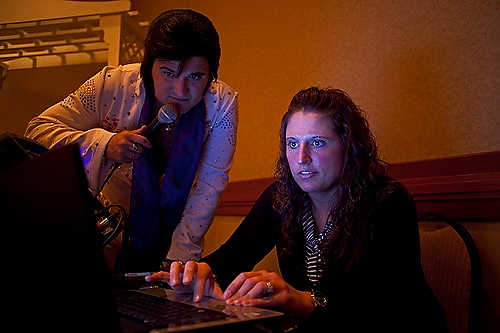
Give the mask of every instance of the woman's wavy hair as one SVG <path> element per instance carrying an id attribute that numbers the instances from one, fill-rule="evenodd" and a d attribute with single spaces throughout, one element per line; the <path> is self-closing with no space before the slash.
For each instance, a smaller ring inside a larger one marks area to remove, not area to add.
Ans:
<path id="1" fill-rule="evenodd" d="M 210 73 L 209 82 L 217 80 L 219 64 L 221 52 L 218 33 L 210 20 L 202 14 L 188 9 L 176 9 L 163 12 L 153 20 L 150 26 L 144 42 L 144 56 L 140 70 L 148 96 L 154 96 L 154 87 L 152 75 L 152 69 L 155 59 L 160 59 L 177 60 L 181 61 L 181 68 L 186 60 L 193 56 L 200 56 L 206 58 L 209 64 Z"/>
<path id="2" fill-rule="evenodd" d="M 274 194 L 273 207 L 282 216 L 285 241 L 293 243 L 294 235 L 302 229 L 298 220 L 306 193 L 302 191 L 293 178 L 291 173 L 286 154 L 286 130 L 290 118 L 296 111 L 315 112 L 327 115 L 330 119 L 334 130 L 340 139 L 343 149 L 343 164 L 338 184 L 337 201 L 332 207 L 331 213 L 337 220 L 337 224 L 341 230 L 336 239 L 327 239 L 325 246 L 331 251 L 335 240 L 334 258 L 339 259 L 344 258 L 350 260 L 355 251 L 357 241 L 364 239 L 368 227 L 361 222 L 360 218 L 365 207 L 371 185 L 375 183 L 377 178 L 385 175 L 385 163 L 379 159 L 375 140 L 370 129 L 364 113 L 351 99 L 344 91 L 337 89 L 312 87 L 300 91 L 293 97 L 287 111 L 282 118 L 280 132 L 280 151 L 275 173 L 276 189 Z M 331 238 L 336 233 L 330 233 Z"/>

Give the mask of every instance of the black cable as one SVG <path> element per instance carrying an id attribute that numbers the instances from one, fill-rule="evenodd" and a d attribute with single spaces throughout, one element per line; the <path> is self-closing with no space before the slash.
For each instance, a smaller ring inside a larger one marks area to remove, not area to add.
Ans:
<path id="1" fill-rule="evenodd" d="M 122 164 L 118 162 L 114 162 L 111 169 L 108 173 L 100 189 L 97 193 L 98 196 L 101 191 L 102 191 L 104 187 L 107 183 L 115 171 L 115 170 Z"/>

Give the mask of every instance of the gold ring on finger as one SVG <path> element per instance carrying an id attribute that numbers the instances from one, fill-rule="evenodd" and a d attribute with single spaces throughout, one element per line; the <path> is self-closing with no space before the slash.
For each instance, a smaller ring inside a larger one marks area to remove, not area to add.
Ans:
<path id="1" fill-rule="evenodd" d="M 270 282 L 272 281 L 266 281 L 265 283 L 266 291 L 266 295 L 270 295 L 274 294 L 274 287 L 272 283 Z"/>

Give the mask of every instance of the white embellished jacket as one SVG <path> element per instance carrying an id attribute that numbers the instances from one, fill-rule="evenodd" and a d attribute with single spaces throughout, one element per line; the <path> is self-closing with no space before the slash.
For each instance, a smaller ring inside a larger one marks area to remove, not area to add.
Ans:
<path id="1" fill-rule="evenodd" d="M 140 64 L 130 64 L 116 67 L 107 66 L 58 104 L 52 106 L 29 122 L 25 135 L 50 149 L 70 143 L 78 143 L 83 162 L 91 191 L 95 194 L 99 192 L 113 163 L 105 158 L 105 149 L 112 136 L 123 130 L 137 129 L 146 94 L 140 73 Z M 180 222 L 174 232 L 170 249 L 167 258 L 175 260 L 201 259 L 201 240 L 211 223 L 220 195 L 226 187 L 235 149 L 238 118 L 238 110 L 237 93 L 228 85 L 219 80 L 212 82 L 204 97 L 206 108 L 206 122 L 201 160 Z M 128 185 L 127 209 L 131 182 L 131 164 L 119 168 L 116 173 L 119 183 L 110 181 L 105 187 L 111 187 L 120 183 Z"/>

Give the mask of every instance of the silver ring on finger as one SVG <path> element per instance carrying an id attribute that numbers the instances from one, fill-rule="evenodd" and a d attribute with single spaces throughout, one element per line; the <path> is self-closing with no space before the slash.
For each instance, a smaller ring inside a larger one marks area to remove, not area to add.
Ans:
<path id="1" fill-rule="evenodd" d="M 132 151 L 137 152 L 139 151 L 139 149 L 137 145 L 138 144 L 132 143 Z"/>

